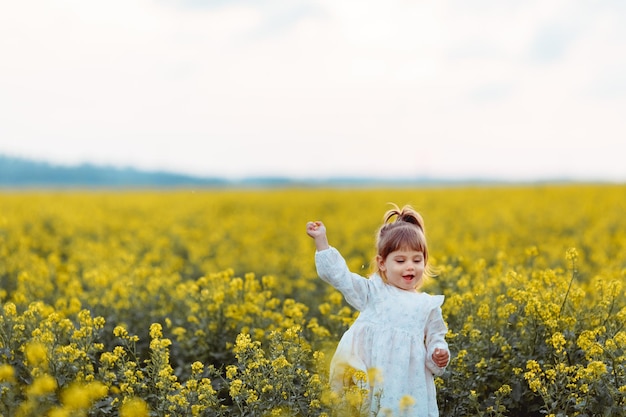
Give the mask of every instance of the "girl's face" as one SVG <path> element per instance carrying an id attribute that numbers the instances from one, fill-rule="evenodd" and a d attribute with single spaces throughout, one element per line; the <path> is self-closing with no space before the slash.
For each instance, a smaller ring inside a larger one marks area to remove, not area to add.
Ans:
<path id="1" fill-rule="evenodd" d="M 420 251 L 401 249 L 391 252 L 384 260 L 378 255 L 377 260 L 379 269 L 386 277 L 388 283 L 403 290 L 414 291 L 422 279 L 425 268 L 424 254 Z"/>

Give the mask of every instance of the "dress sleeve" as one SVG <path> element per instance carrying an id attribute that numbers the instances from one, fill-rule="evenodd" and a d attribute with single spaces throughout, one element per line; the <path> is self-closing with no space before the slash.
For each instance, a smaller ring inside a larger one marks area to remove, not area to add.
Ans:
<path id="1" fill-rule="evenodd" d="M 426 364 L 427 368 L 435 375 L 442 375 L 446 367 L 438 367 L 432 359 L 432 355 L 437 348 L 449 351 L 448 345 L 445 340 L 445 336 L 448 330 L 442 316 L 441 306 L 444 300 L 444 295 L 431 296 L 432 307 L 426 325 L 425 331 L 426 349 L 427 349 Z"/>
<path id="2" fill-rule="evenodd" d="M 316 252 L 315 259 L 317 272 L 321 279 L 330 284 L 344 295 L 347 302 L 357 310 L 362 311 L 368 301 L 371 283 L 370 280 L 350 271 L 344 259 L 341 255 L 335 248 L 331 248 Z"/>

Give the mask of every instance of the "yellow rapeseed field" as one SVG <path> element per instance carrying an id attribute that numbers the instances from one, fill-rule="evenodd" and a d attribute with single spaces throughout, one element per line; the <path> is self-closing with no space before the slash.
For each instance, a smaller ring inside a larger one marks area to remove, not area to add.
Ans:
<path id="1" fill-rule="evenodd" d="M 307 220 L 324 220 L 331 244 L 340 249 L 352 270 L 368 275 L 374 247 L 374 235 L 390 202 L 413 205 L 425 218 L 431 261 L 439 274 L 427 281 L 424 291 L 446 295 L 443 312 L 449 328 L 448 340 L 453 357 L 445 374 L 436 380 L 441 416 L 626 416 L 626 185 L 539 185 L 527 186 L 423 188 L 112 191 L 2 191 L 0 197 L 0 415 L 4 417 L 121 416 L 314 416 L 345 417 L 337 412 L 340 400 L 357 407 L 363 392 L 349 391 L 341 400 L 327 388 L 328 361 L 339 338 L 357 316 L 337 292 L 317 278 L 313 259 L 314 244 L 304 231 Z"/>

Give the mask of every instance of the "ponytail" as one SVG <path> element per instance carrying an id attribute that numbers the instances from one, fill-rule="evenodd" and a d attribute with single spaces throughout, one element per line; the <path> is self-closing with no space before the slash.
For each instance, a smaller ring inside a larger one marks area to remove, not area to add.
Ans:
<path id="1" fill-rule="evenodd" d="M 403 206 L 401 210 L 395 203 L 389 203 L 394 207 L 387 211 L 384 216 L 384 225 L 395 222 L 405 222 L 410 223 L 415 225 L 425 234 L 424 222 L 422 217 L 412 206 L 408 205 Z M 395 216 L 395 220 L 391 221 Z"/>

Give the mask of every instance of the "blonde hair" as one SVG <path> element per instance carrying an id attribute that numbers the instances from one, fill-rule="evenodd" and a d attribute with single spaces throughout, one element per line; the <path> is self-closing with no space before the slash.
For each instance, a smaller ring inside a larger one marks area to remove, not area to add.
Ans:
<path id="1" fill-rule="evenodd" d="M 384 213 L 383 220 L 383 224 L 378 230 L 376 237 L 376 243 L 377 257 L 384 259 L 392 252 L 405 249 L 418 251 L 423 253 L 424 257 L 425 271 L 425 276 L 431 276 L 432 272 L 428 263 L 428 250 L 425 232 L 424 222 L 422 217 L 411 205 L 405 205 L 400 209 L 396 204 L 390 203 L 393 208 Z M 379 273 L 386 282 L 386 276 L 379 269 L 378 262 L 372 262 L 375 267 L 374 272 Z"/>

